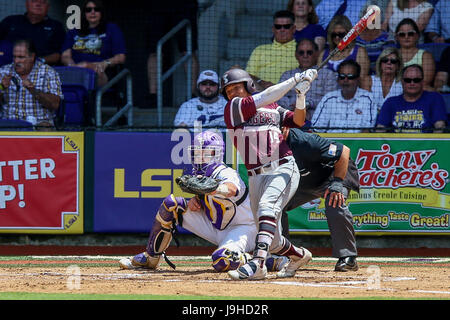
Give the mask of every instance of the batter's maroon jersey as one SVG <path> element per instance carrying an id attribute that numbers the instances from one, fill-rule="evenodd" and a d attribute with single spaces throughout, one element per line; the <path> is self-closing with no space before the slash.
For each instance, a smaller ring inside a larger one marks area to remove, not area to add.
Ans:
<path id="1" fill-rule="evenodd" d="M 256 168 L 262 165 L 293 154 L 284 139 L 281 131 L 281 127 L 299 128 L 293 120 L 294 112 L 280 107 L 276 102 L 258 109 L 256 108 L 253 97 L 251 96 L 245 98 L 235 98 L 228 102 L 224 111 L 224 117 L 230 138 L 236 148 L 240 154 L 248 170 Z"/>

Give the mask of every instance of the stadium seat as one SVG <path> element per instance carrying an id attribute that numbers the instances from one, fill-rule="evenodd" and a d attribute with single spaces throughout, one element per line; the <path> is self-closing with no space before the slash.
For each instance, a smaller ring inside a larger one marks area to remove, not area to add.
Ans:
<path id="1" fill-rule="evenodd" d="M 12 43 L 6 40 L 1 40 L 0 43 L 0 67 L 5 65 L 8 64 L 12 63 Z"/>
<path id="2" fill-rule="evenodd" d="M 438 63 L 440 62 L 441 56 L 443 52 L 450 44 L 446 43 L 426 43 L 422 44 L 419 44 L 418 47 L 427 51 L 431 53 L 435 62 Z"/>
<path id="3" fill-rule="evenodd" d="M 84 125 L 89 124 L 89 116 L 91 112 L 88 108 L 92 108 L 90 101 L 91 94 L 95 90 L 96 82 L 96 73 L 92 70 L 84 68 L 74 67 L 54 67 L 60 77 L 62 85 L 62 90 L 64 97 L 59 112 L 58 116 L 63 125 Z"/>

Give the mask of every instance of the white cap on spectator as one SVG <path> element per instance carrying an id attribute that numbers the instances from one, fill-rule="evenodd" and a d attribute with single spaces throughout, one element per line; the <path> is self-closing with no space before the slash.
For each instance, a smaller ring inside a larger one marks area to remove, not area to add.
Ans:
<path id="1" fill-rule="evenodd" d="M 212 70 L 206 70 L 201 72 L 197 80 L 197 86 L 202 82 L 208 80 L 209 80 L 217 84 L 219 84 L 219 80 L 218 76 L 216 72 Z"/>

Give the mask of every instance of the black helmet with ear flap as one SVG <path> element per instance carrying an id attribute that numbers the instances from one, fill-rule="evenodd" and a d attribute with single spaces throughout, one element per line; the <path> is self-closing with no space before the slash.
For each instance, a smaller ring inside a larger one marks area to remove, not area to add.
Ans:
<path id="1" fill-rule="evenodd" d="M 224 97 L 228 100 L 225 89 L 227 86 L 235 83 L 239 83 L 244 82 L 247 91 L 252 94 L 256 91 L 256 87 L 254 82 L 250 75 L 245 70 L 237 68 L 232 68 L 224 73 L 221 79 L 221 92 Z"/>

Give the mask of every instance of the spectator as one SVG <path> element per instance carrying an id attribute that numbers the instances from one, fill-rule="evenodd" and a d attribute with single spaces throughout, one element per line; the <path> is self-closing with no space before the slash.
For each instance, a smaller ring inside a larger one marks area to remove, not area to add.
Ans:
<path id="1" fill-rule="evenodd" d="M 369 73 L 370 61 L 366 49 L 357 45 L 355 41 L 352 41 L 343 51 L 339 52 L 328 61 L 327 67 L 333 71 L 336 71 L 340 63 L 346 60 L 355 60 L 361 68 L 361 74 L 362 78 L 366 77 Z M 350 21 L 346 16 L 338 15 L 333 18 L 329 26 L 327 36 L 327 40 L 329 47 L 322 52 L 319 56 L 318 61 L 322 61 L 326 59 L 331 51 L 336 48 L 339 43 L 351 29 L 352 25 Z"/>
<path id="2" fill-rule="evenodd" d="M 443 43 L 445 42 L 450 43 L 450 27 L 449 23 L 450 19 L 450 3 L 444 0 L 440 0 L 440 1 L 436 3 L 433 14 L 425 30 L 425 34 L 428 40 L 432 42 L 439 43 Z"/>
<path id="3" fill-rule="evenodd" d="M 48 127 L 53 125 L 56 112 L 58 109 L 62 98 L 61 83 L 59 76 L 53 68 L 37 59 L 37 51 L 32 40 L 17 40 L 13 46 L 13 63 L 3 66 L 0 70 L 1 83 L 0 86 L 2 103 L 5 119 L 15 119 L 29 121 L 35 125 Z"/>
<path id="4" fill-rule="evenodd" d="M 264 89 L 274 84 L 278 83 L 283 72 L 296 68 L 298 64 L 295 55 L 296 42 L 294 38 L 295 28 L 295 15 L 290 11 L 282 10 L 276 12 L 273 17 L 273 23 L 272 30 L 274 37 L 272 44 L 264 44 L 259 46 L 254 49 L 247 63 L 246 71 L 250 74 L 255 82 Z"/>
<path id="5" fill-rule="evenodd" d="M 404 132 L 432 132 L 433 129 L 442 130 L 445 126 L 447 117 L 445 103 L 442 96 L 438 93 L 434 92 L 425 91 L 424 78 L 424 71 L 420 65 L 415 64 L 404 67 L 402 71 L 402 78 L 403 94 L 398 96 L 392 97 L 386 100 L 381 109 L 377 121 L 377 127 L 382 128 L 394 128 L 397 133 L 399 131 Z"/>
<path id="6" fill-rule="evenodd" d="M 437 71 L 434 83 L 434 88 L 438 91 L 442 93 L 450 93 L 450 83 L 449 79 L 450 67 L 450 46 L 443 51 L 443 52 L 441 56 L 438 72 Z"/>
<path id="7" fill-rule="evenodd" d="M 372 75 L 376 73 L 376 62 L 380 54 L 386 46 L 394 46 L 396 42 L 392 39 L 389 39 L 389 33 L 378 27 L 373 28 L 367 27 L 356 39 L 356 45 L 366 48 L 370 62 L 369 74 Z M 367 10 L 367 5 L 363 10 L 364 14 Z"/>
<path id="8" fill-rule="evenodd" d="M 174 121 L 174 126 L 179 127 L 183 127 L 194 128 L 195 122 L 200 121 L 203 127 L 225 127 L 224 116 L 224 108 L 227 102 L 222 95 L 219 95 L 219 79 L 217 73 L 211 70 L 206 70 L 201 72 L 197 80 L 197 85 L 198 97 L 193 98 L 183 103 L 178 111 Z"/>
<path id="9" fill-rule="evenodd" d="M 101 0 L 89 0 L 84 2 L 80 30 L 74 29 L 68 32 L 63 46 L 62 61 L 64 65 L 93 69 L 97 74 L 97 86 L 103 86 L 117 73 L 117 69 L 112 67 L 119 65 L 124 65 L 126 58 L 126 54 L 125 41 L 121 30 L 117 25 L 106 21 L 104 6 Z"/>
<path id="10" fill-rule="evenodd" d="M 6 17 L 0 24 L 0 40 L 7 40 L 11 44 L 20 39 L 32 39 L 36 48 L 38 57 L 44 60 L 43 62 L 49 65 L 55 65 L 60 63 L 60 52 L 64 40 L 65 34 L 64 26 L 59 22 L 47 16 L 50 5 L 49 0 L 26 0 L 26 13 L 23 15 L 15 15 Z"/>
<path id="11" fill-rule="evenodd" d="M 317 45 L 319 49 L 319 52 L 323 50 L 325 46 L 326 42 L 326 33 L 324 29 L 318 23 L 319 20 L 314 8 L 312 0 L 289 0 L 287 10 L 293 12 L 295 16 L 295 23 L 296 29 L 294 35 L 295 40 L 298 41 L 303 38 L 307 38 L 313 40 Z"/>
<path id="12" fill-rule="evenodd" d="M 365 5 L 370 2 L 378 2 L 380 1 L 358 0 L 321 0 L 316 7 L 316 11 L 319 18 L 319 23 L 326 31 L 328 28 L 330 23 L 334 16 L 339 15 L 344 15 L 348 17 L 352 25 L 354 25 L 360 20 L 361 13 Z"/>
<path id="13" fill-rule="evenodd" d="M 374 98 L 370 92 L 358 87 L 359 83 L 361 68 L 358 63 L 353 60 L 346 60 L 339 65 L 338 70 L 338 84 L 341 89 L 330 92 L 324 96 L 317 107 L 311 120 L 313 127 L 319 128 L 316 131 L 358 133 L 374 127 L 377 114 L 377 110 Z M 323 128 L 330 128 L 324 131 Z"/>
<path id="14" fill-rule="evenodd" d="M 385 19 L 382 25 L 383 29 L 390 32 L 391 39 L 397 34 L 396 30 L 400 22 L 406 18 L 412 19 L 417 25 L 420 42 L 423 43 L 423 33 L 428 24 L 433 13 L 433 6 L 425 0 L 390 0 L 390 1 L 386 9 Z"/>
<path id="15" fill-rule="evenodd" d="M 149 19 L 150 23 L 147 29 L 147 38 L 149 39 L 148 48 L 149 54 L 147 62 L 147 73 L 149 89 L 148 102 L 147 108 L 155 108 L 157 105 L 157 44 L 160 39 L 184 19 L 188 19 L 191 23 L 192 37 L 192 91 L 196 92 L 196 80 L 199 74 L 199 63 L 197 55 L 198 44 L 197 41 L 197 15 L 198 7 L 197 0 L 173 0 L 169 2 L 152 1 L 149 8 Z M 176 40 L 178 49 L 182 55 L 186 55 L 188 50 L 186 40 L 186 32 L 181 31 L 176 34 Z M 162 53 L 164 62 L 162 66 L 168 65 L 173 54 L 167 42 L 163 47 Z"/>
<path id="16" fill-rule="evenodd" d="M 404 67 L 405 66 L 416 64 L 420 65 L 423 69 L 424 73 L 424 82 L 425 90 L 434 90 L 432 86 L 435 74 L 435 62 L 431 53 L 423 49 L 419 49 L 417 46 L 419 37 L 419 30 L 417 24 L 411 19 L 408 18 L 403 20 L 397 25 L 397 29 L 395 31 L 396 39 L 399 45 Z"/>
<path id="17" fill-rule="evenodd" d="M 306 93 L 306 119 L 311 120 L 314 111 L 321 99 L 325 94 L 327 92 L 338 89 L 335 72 L 325 68 L 320 71 L 316 80 L 312 82 L 310 90 Z M 297 73 L 300 73 L 309 69 L 315 68 L 318 54 L 318 46 L 312 39 L 303 38 L 297 44 L 297 48 L 295 54 L 295 56 L 298 62 L 298 68 L 284 72 L 280 79 L 280 83 L 292 77 Z M 296 102 L 296 93 L 295 89 L 291 89 L 283 98 L 278 101 L 278 104 L 283 107 L 292 111 L 294 110 Z"/>
<path id="18" fill-rule="evenodd" d="M 373 94 L 378 111 L 380 109 L 386 99 L 390 97 L 399 95 L 403 93 L 403 89 L 400 80 L 400 75 L 403 65 L 400 53 L 398 49 L 393 47 L 385 48 L 378 58 L 376 64 L 376 75 L 372 75 L 371 77 L 367 77 L 365 83 L 361 83 L 361 87 L 373 93 Z"/>

